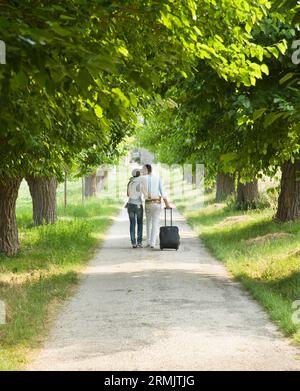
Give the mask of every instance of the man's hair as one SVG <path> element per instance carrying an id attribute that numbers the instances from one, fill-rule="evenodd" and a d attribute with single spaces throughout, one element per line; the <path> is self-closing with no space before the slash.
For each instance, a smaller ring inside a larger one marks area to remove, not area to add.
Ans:
<path id="1" fill-rule="evenodd" d="M 135 174 L 135 177 L 139 177 L 140 175 L 140 171 L 137 170 Z"/>
<path id="2" fill-rule="evenodd" d="M 145 168 L 147 169 L 149 175 L 152 171 L 152 167 L 151 164 L 145 164 Z"/>

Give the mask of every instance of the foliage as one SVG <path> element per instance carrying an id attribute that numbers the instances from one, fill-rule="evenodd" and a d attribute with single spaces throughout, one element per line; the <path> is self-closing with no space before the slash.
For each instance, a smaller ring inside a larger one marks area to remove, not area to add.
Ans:
<path id="1" fill-rule="evenodd" d="M 246 211 L 258 209 L 264 210 L 263 209 L 271 208 L 271 201 L 269 197 L 265 194 L 260 194 L 258 198 L 253 201 L 247 201 L 242 203 L 244 204 L 241 204 L 237 201 L 235 196 L 230 196 L 227 201 L 226 204 L 226 210 L 231 211 Z"/>
<path id="2" fill-rule="evenodd" d="M 126 132 L 114 132 L 118 128 L 130 130 L 130 125 L 135 123 L 134 109 L 139 103 L 139 98 L 144 92 L 151 93 L 169 79 L 184 78 L 191 76 L 196 59 L 202 59 L 222 77 L 249 85 L 259 76 L 257 61 L 261 62 L 266 49 L 252 42 L 251 30 L 266 14 L 271 4 L 266 0 L 235 0 L 234 5 L 231 0 L 223 0 L 218 3 L 208 0 L 200 3 L 192 0 L 176 1 L 110 1 L 100 2 L 96 0 L 64 1 L 37 1 L 1 1 L 0 34 L 7 47 L 7 65 L 0 68 L 1 125 L 0 132 L 1 173 L 14 175 L 52 171 L 59 173 L 63 166 L 82 151 L 86 151 L 87 161 L 91 159 L 93 148 L 103 154 L 123 138 Z"/>
<path id="3" fill-rule="evenodd" d="M 283 15 L 276 8 L 269 11 L 251 30 L 251 38 L 256 47 L 262 47 L 261 64 L 252 64 L 254 79 L 242 84 L 233 78 L 227 79 L 225 75 L 218 74 L 208 61 L 198 61 L 193 77 L 185 80 L 180 80 L 170 86 L 165 94 L 165 102 L 158 105 L 155 101 L 146 114 L 146 125 L 140 132 L 142 141 L 149 148 L 155 149 L 160 159 L 175 162 L 204 162 L 208 172 L 214 174 L 219 171 L 233 173 L 239 171 L 242 181 L 251 181 L 255 176 L 274 175 L 285 160 L 298 158 L 300 148 L 299 107 L 300 98 L 297 77 L 298 70 L 291 60 L 291 48 L 297 29 L 291 22 L 293 11 L 287 10 Z M 252 45 L 248 43 L 246 51 L 251 49 Z"/>

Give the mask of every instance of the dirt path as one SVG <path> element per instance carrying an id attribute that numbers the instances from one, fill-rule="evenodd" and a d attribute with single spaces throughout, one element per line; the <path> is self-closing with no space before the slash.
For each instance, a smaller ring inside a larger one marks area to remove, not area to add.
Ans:
<path id="1" fill-rule="evenodd" d="M 123 209 L 109 231 L 103 247 L 86 270 L 77 293 L 63 308 L 43 349 L 29 369 L 38 370 L 300 370 L 299 351 L 291 345 L 268 319 L 264 312 L 227 273 L 224 267 L 210 256 L 181 216 L 176 212 L 174 217 L 180 228 L 182 243 L 179 252 L 154 250 L 145 248 L 132 250 L 129 246 L 127 213 Z"/>

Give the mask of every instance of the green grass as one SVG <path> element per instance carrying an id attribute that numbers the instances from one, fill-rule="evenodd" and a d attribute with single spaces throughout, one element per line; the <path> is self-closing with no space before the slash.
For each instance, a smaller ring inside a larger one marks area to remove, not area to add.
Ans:
<path id="1" fill-rule="evenodd" d="M 26 184 L 22 184 L 17 207 L 17 215 L 21 245 L 21 251 L 16 257 L 10 258 L 0 255 L 0 299 L 6 303 L 7 317 L 7 323 L 0 326 L 0 370 L 10 370 L 21 369 L 27 362 L 28 356 L 40 343 L 48 328 L 50 315 L 72 292 L 78 280 L 78 274 L 82 268 L 92 256 L 95 249 L 103 237 L 114 215 L 120 206 L 120 201 L 109 199 L 93 199 L 81 204 L 81 182 L 69 183 L 68 197 L 70 204 L 65 210 L 62 205 L 63 194 L 61 185 L 58 190 L 58 208 L 59 220 L 57 224 L 32 228 L 31 202 Z"/>
<path id="2" fill-rule="evenodd" d="M 278 223 L 273 220 L 274 211 L 270 209 L 242 212 L 232 211 L 227 208 L 225 204 L 214 204 L 212 195 L 206 197 L 206 202 L 204 207 L 198 210 L 189 211 L 188 207 L 190 200 L 186 199 L 176 203 L 188 219 L 189 223 L 197 232 L 215 257 L 224 262 L 233 276 L 243 284 L 268 312 L 271 319 L 275 321 L 283 332 L 300 344 L 300 328 L 292 322 L 292 303 L 296 300 L 300 300 L 300 222 L 286 223 Z M 243 216 L 244 221 L 234 222 L 224 220 L 233 216 Z M 252 240 L 259 237 L 258 241 Z"/>

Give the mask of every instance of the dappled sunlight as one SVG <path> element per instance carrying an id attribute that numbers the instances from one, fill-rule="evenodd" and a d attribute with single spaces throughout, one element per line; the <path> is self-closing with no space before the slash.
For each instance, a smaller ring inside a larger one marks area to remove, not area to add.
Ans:
<path id="1" fill-rule="evenodd" d="M 103 214 L 96 216 L 92 216 L 86 217 L 82 216 L 78 217 L 66 216 L 63 215 L 59 216 L 58 221 L 64 221 L 68 222 L 83 219 L 81 220 L 88 221 L 97 221 L 102 220 L 106 221 L 107 219 L 111 219 L 111 215 L 108 214 L 104 215 Z M 112 220 L 113 222 L 113 219 Z"/>
<path id="2" fill-rule="evenodd" d="M 202 239 L 216 257 L 225 262 L 231 273 L 247 287 L 253 296 L 258 299 L 268 310 L 271 316 L 285 333 L 296 336 L 296 329 L 291 320 L 291 303 L 300 297 L 300 283 L 299 279 L 300 261 L 299 251 L 300 227 L 299 222 L 281 224 L 274 221 L 272 209 L 242 212 L 232 211 L 227 208 L 213 209 L 211 203 L 197 213 L 184 212 L 189 222 L 199 233 Z"/>
<path id="3" fill-rule="evenodd" d="M 231 225 L 239 223 L 245 223 L 253 221 L 253 219 L 251 216 L 247 215 L 239 215 L 235 216 L 231 216 L 227 217 L 220 223 L 218 225 L 222 227 L 222 226 Z"/>
<path id="4" fill-rule="evenodd" d="M 256 218 L 251 218 L 246 221 L 242 221 L 239 223 L 219 224 L 224 221 L 229 214 L 225 216 L 215 215 L 213 220 L 208 219 L 207 221 L 205 214 L 204 216 L 199 215 L 194 217 L 188 217 L 188 220 L 194 221 L 195 226 L 199 225 L 204 227 L 202 233 L 206 235 L 210 235 L 210 233 L 217 236 L 226 235 L 239 236 L 243 239 L 248 239 L 253 237 L 253 235 L 262 235 L 269 232 L 269 230 L 276 230 L 276 224 L 270 219 L 264 216 L 257 215 Z"/>
<path id="5" fill-rule="evenodd" d="M 283 232 L 273 232 L 275 233 L 271 233 L 259 236 L 246 240 L 246 243 L 250 245 L 256 245 L 263 244 L 270 241 L 275 241 L 288 238 L 293 238 L 293 235 L 289 233 Z"/>
<path id="6" fill-rule="evenodd" d="M 171 271 L 178 272 L 182 271 L 187 273 L 198 274 L 202 276 L 214 276 L 222 278 L 226 278 L 226 274 L 222 265 L 215 265 L 202 263 L 200 264 L 196 258 L 194 263 L 188 262 L 182 262 L 178 261 L 174 262 L 170 261 L 158 262 L 154 261 L 153 256 L 148 258 L 146 257 L 141 260 L 129 262 L 124 261 L 119 263 L 108 262 L 101 265 L 94 266 L 92 265 L 87 268 L 83 273 L 88 275 L 124 273 L 127 274 L 151 271 L 156 272 Z"/>
<path id="7" fill-rule="evenodd" d="M 289 273 L 277 274 L 276 278 L 269 276 L 271 278 L 259 278 L 255 275 L 252 276 L 244 273 L 237 274 L 237 278 L 243 282 L 247 288 L 249 288 L 254 296 L 260 295 L 260 300 L 263 306 L 264 306 L 270 310 L 270 306 L 276 307 L 270 311 L 271 318 L 276 321 L 285 333 L 287 335 L 292 335 L 299 330 L 300 332 L 300 327 L 292 323 L 291 319 L 293 311 L 292 305 L 287 305 L 287 302 L 298 300 L 300 283 L 300 277 L 299 266 L 296 270 L 290 270 Z"/>
<path id="8" fill-rule="evenodd" d="M 7 324 L 0 327 L 0 334 L 2 350 L 0 361 L 1 368 L 10 368 L 10 364 L 16 368 L 25 363 L 25 344 L 28 349 L 37 345 L 37 336 L 44 332 L 48 325 L 46 321 L 49 306 L 56 304 L 54 307 L 67 298 L 78 280 L 78 274 L 92 256 L 93 252 L 100 243 L 118 207 L 118 202 L 105 199 L 96 201 L 91 200 L 88 204 L 59 209 L 59 219 L 57 224 L 34 227 L 32 221 L 31 200 L 25 197 L 29 197 L 27 185 L 23 183 L 22 185 L 17 214 L 19 226 L 21 250 L 15 257 L 9 258 L 0 254 L 0 288 L 1 300 L 5 300 L 7 307 Z M 3 356 L 7 358 L 10 362 L 2 363 Z"/>
<path id="9" fill-rule="evenodd" d="M 66 282 L 73 286 L 76 281 L 77 277 L 75 270 L 66 270 L 62 273 L 57 274 L 41 273 L 41 278 L 34 278 L 30 283 L 25 280 L 23 284 L 11 284 L 3 287 L 1 293 L 7 304 L 8 310 L 8 320 L 4 327 L 0 328 L 0 335 L 2 342 L 2 347 L 10 349 L 15 346 L 19 346 L 36 347 L 37 342 L 32 339 L 33 334 L 42 332 L 45 326 L 45 316 L 47 312 L 45 305 L 52 301 L 63 302 L 71 293 L 70 289 L 66 289 Z"/>

